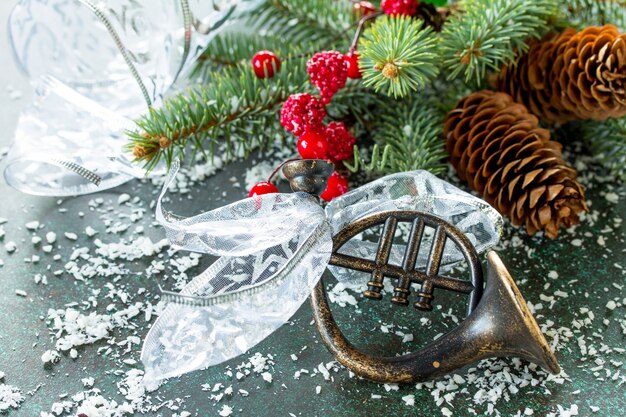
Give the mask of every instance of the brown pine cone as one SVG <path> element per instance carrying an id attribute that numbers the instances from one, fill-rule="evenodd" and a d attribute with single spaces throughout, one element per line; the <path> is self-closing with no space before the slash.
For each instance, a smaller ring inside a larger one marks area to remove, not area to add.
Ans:
<path id="1" fill-rule="evenodd" d="M 551 238 L 556 237 L 561 224 L 569 227 L 579 222 L 578 213 L 587 210 L 582 186 L 576 181 L 576 172 L 563 161 L 560 143 L 550 140 L 550 131 L 539 127 L 538 118 L 530 113 L 524 105 L 516 103 L 508 94 L 484 90 L 472 94 L 460 100 L 456 107 L 447 115 L 444 128 L 447 149 L 452 163 L 461 179 L 467 182 L 471 188 L 477 191 L 502 214 L 509 217 L 514 225 L 524 224 L 529 236 L 542 229 Z"/>
<path id="2" fill-rule="evenodd" d="M 626 115 L 626 34 L 620 34 L 617 28 L 611 24 L 600 27 L 589 27 L 577 33 L 574 29 L 567 29 L 561 33 L 549 35 L 541 41 L 530 41 L 528 52 L 520 57 L 515 65 L 504 67 L 498 77 L 496 82 L 497 90 L 510 94 L 516 102 L 524 104 L 534 114 L 549 123 L 563 123 L 574 120 L 603 120 Z"/>

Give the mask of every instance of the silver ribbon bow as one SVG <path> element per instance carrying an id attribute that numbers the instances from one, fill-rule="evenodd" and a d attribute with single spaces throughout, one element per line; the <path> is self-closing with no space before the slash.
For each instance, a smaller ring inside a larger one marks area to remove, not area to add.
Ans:
<path id="1" fill-rule="evenodd" d="M 162 199 L 178 171 L 178 164 L 174 164 L 157 202 L 156 215 L 174 248 L 221 256 L 216 262 L 186 285 L 179 294 L 164 291 L 164 298 L 170 301 L 147 335 L 142 352 L 142 360 L 145 366 L 144 383 L 148 389 L 156 389 L 162 380 L 223 362 L 246 352 L 264 339 L 287 321 L 305 301 L 327 267 L 332 251 L 332 236 L 349 224 L 365 216 L 390 210 L 414 210 L 434 214 L 453 224 L 466 234 L 480 253 L 497 243 L 502 229 L 502 218 L 493 208 L 483 201 L 424 171 L 400 173 L 387 176 L 365 185 L 335 199 L 323 209 L 313 197 L 305 193 L 270 194 L 248 198 L 220 208 L 187 218 L 176 216 L 162 207 Z M 341 247 L 341 253 L 372 259 L 376 251 L 376 242 L 354 239 Z M 340 282 L 365 281 L 361 272 L 331 267 L 331 271 Z M 442 268 L 448 268 L 464 258 L 455 247 L 445 247 Z M 390 263 L 401 259 L 404 247 L 395 244 Z M 425 259 L 418 259 L 417 267 L 423 267 Z"/>

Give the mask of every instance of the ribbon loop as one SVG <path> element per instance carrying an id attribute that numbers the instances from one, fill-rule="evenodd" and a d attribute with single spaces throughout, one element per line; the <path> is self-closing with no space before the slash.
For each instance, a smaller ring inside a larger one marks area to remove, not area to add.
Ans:
<path id="1" fill-rule="evenodd" d="M 180 294 L 165 293 L 164 298 L 171 301 L 148 334 L 141 354 L 146 370 L 144 381 L 148 389 L 155 389 L 161 380 L 226 361 L 250 349 L 287 321 L 306 299 L 326 268 L 333 250 L 332 236 L 348 225 L 366 216 L 392 210 L 414 210 L 433 214 L 455 225 L 465 233 L 479 252 L 497 243 L 502 228 L 502 218 L 489 205 L 424 171 L 407 172 L 388 176 L 356 189 L 334 200 L 323 210 L 314 198 L 304 193 L 284 194 L 269 194 L 245 199 L 223 207 L 187 218 L 176 215 L 162 208 L 162 199 L 173 181 L 179 167 L 174 164 L 157 202 L 157 219 L 165 229 L 172 246 L 181 249 L 222 256 L 214 264 L 188 284 Z M 377 243 L 353 239 L 341 246 L 341 253 L 367 258 L 376 254 Z M 457 247 L 444 248 L 442 269 L 464 259 Z M 341 281 L 354 281 L 363 275 L 355 271 L 331 267 L 331 271 Z M 406 246 L 394 245 L 391 261 L 402 258 Z M 416 269 L 425 264 L 425 259 L 418 257 Z"/>

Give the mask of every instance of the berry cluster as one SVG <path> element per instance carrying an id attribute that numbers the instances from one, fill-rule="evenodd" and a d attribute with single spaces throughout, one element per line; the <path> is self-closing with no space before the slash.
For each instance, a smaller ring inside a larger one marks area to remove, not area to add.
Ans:
<path id="1" fill-rule="evenodd" d="M 323 120 L 326 115 L 326 108 L 322 102 L 308 93 L 292 94 L 284 103 L 280 113 L 280 123 L 286 130 L 297 136 L 301 136 L 308 131 L 321 129 Z"/>
<path id="2" fill-rule="evenodd" d="M 317 53 L 310 58 L 306 65 L 312 84 L 316 86 L 320 93 L 320 99 L 308 93 L 293 94 L 285 101 L 280 112 L 280 123 L 288 131 L 298 137 L 297 148 L 301 157 L 305 159 L 326 159 L 336 164 L 351 157 L 356 140 L 343 123 L 334 121 L 325 125 L 323 121 L 327 114 L 326 105 L 330 103 L 336 92 L 345 86 L 348 78 L 358 79 L 362 76 L 358 66 L 359 55 L 352 49 L 345 55 L 335 51 L 326 51 Z M 271 78 L 280 68 L 280 61 L 276 55 L 269 51 L 260 51 L 252 58 L 252 64 L 255 74 L 260 78 Z M 348 192 L 348 180 L 336 172 L 329 178 L 327 189 L 320 196 L 327 201 Z M 250 191 L 249 197 L 277 192 L 277 188 L 268 181 L 256 184 Z M 370 12 L 370 6 L 375 11 L 369 2 L 363 2 L 360 11 L 364 14 Z"/>
<path id="3" fill-rule="evenodd" d="M 414 16 L 417 12 L 419 3 L 418 0 L 382 0 L 381 4 L 381 8 L 384 13 L 390 16 Z"/>
<path id="4" fill-rule="evenodd" d="M 330 103 L 331 99 L 338 90 L 344 87 L 348 77 L 348 71 L 344 55 L 336 51 L 326 51 L 317 53 L 307 61 L 307 73 L 309 74 L 312 84 L 316 86 L 319 90 L 322 101 L 326 104 Z"/>

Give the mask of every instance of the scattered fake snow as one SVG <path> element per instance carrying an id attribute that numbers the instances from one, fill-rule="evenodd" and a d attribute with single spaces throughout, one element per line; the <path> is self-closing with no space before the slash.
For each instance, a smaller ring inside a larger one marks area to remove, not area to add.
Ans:
<path id="1" fill-rule="evenodd" d="M 163 257 L 167 242 L 142 236 L 144 226 L 135 226 L 149 212 L 137 198 L 122 194 L 115 201 L 107 202 L 99 196 L 89 201 L 89 208 L 100 213 L 101 224 L 88 225 L 81 233 L 69 231 L 62 233 L 67 239 L 57 244 L 78 244 L 98 234 L 101 239 L 89 239 L 89 246 L 73 246 L 69 258 L 63 260 L 60 253 L 52 253 L 57 264 L 35 276 L 35 281 L 44 284 L 52 277 L 69 277 L 92 289 L 89 299 L 62 306 L 52 306 L 45 318 L 52 338 L 52 345 L 42 347 L 42 361 L 53 367 L 60 361 L 71 359 L 82 360 L 76 348 L 95 349 L 118 367 L 118 394 L 114 400 L 100 392 L 97 379 L 89 375 L 80 380 L 86 390 L 58 399 L 40 417 L 54 417 L 85 414 L 90 417 L 130 416 L 140 412 L 155 412 L 167 407 L 173 416 L 188 417 L 183 398 L 165 399 L 149 396 L 142 385 L 143 371 L 136 369 L 142 339 L 134 333 L 138 324 L 151 321 L 163 306 L 149 303 L 148 292 L 130 292 L 125 283 L 135 278 L 128 263 L 145 259 L 151 264 L 142 274 L 147 277 L 167 278 L 171 287 L 179 289 L 189 280 L 187 273 L 199 264 L 200 255 L 171 253 Z M 454 416 L 457 402 L 474 404 L 475 409 L 467 410 L 472 415 L 501 415 L 497 407 L 505 402 L 520 401 L 518 416 L 538 414 L 530 408 L 522 406 L 524 395 L 541 391 L 550 396 L 551 390 L 571 382 L 565 370 L 557 376 L 550 376 L 535 366 L 517 359 L 502 360 L 490 359 L 479 362 L 461 374 L 450 374 L 438 380 L 401 388 L 393 384 L 381 385 L 379 394 L 371 394 L 371 400 L 397 401 L 409 408 L 417 406 L 414 392 L 426 393 L 439 408 L 442 416 Z M 626 299 L 612 295 L 605 308 L 594 312 L 582 305 L 571 323 L 556 323 L 550 319 L 553 311 L 577 292 L 576 286 L 552 270 L 544 273 L 545 290 L 538 300 L 527 300 L 549 342 L 556 351 L 577 349 L 588 371 L 601 383 L 623 385 L 626 381 L 622 371 L 625 351 L 623 347 L 606 345 L 601 338 L 602 331 L 615 323 L 626 336 L 626 320 L 613 310 L 623 311 Z M 305 365 L 308 354 L 304 348 L 278 360 L 283 364 L 298 360 L 300 370 L 286 377 L 274 372 L 275 356 L 255 352 L 233 369 L 225 365 L 224 382 L 200 389 L 210 391 L 210 400 L 220 405 L 216 412 L 225 417 L 235 413 L 231 406 L 219 402 L 234 396 L 246 398 L 250 391 L 233 386 L 250 378 L 263 382 L 257 389 L 297 389 L 293 385 L 303 378 L 313 378 L 321 384 L 316 386 L 315 392 L 323 398 L 324 384 L 338 384 L 354 375 L 335 362 Z M 408 328 L 389 323 L 379 323 L 380 337 L 397 337 L 404 343 L 420 342 L 420 327 L 430 327 L 432 323 L 428 317 L 420 317 L 413 328 Z M 28 240 L 30 247 L 48 253 L 56 251 L 57 237 L 46 225 L 33 220 L 25 226 L 32 235 Z M 362 299 L 359 290 L 337 283 L 328 292 L 329 298 L 336 306 L 359 310 Z M 595 241 L 602 247 L 613 231 L 621 228 L 621 219 L 614 219 L 614 228 L 603 230 L 599 236 L 589 236 L 574 230 L 565 232 L 562 240 L 578 247 Z M 194 182 L 214 173 L 214 168 L 198 165 L 182 174 L 177 185 L 180 195 L 187 195 Z M 535 262 L 535 244 L 528 245 L 511 229 L 501 244 L 502 248 L 515 247 L 521 257 Z M 17 407 L 25 399 L 20 389 L 0 383 L 0 411 Z M 547 417 L 569 417 L 578 415 L 580 404 L 555 405 Z M 600 214 L 592 210 L 583 221 L 593 226 Z M 3 244 L 9 254 L 23 249 L 12 241 Z M 245 176 L 258 182 L 269 168 Z M 612 204 L 619 200 L 617 193 L 608 192 L 603 195 Z M 441 310 L 440 314 L 458 324 L 459 319 L 450 312 Z M 591 405 L 581 414 L 601 412 L 601 408 Z M 523 293 L 526 280 L 522 276 L 517 278 Z M 605 283 L 621 291 L 619 283 Z M 622 264 L 611 266 L 624 273 Z M 115 238 L 122 232 L 125 238 Z"/>

